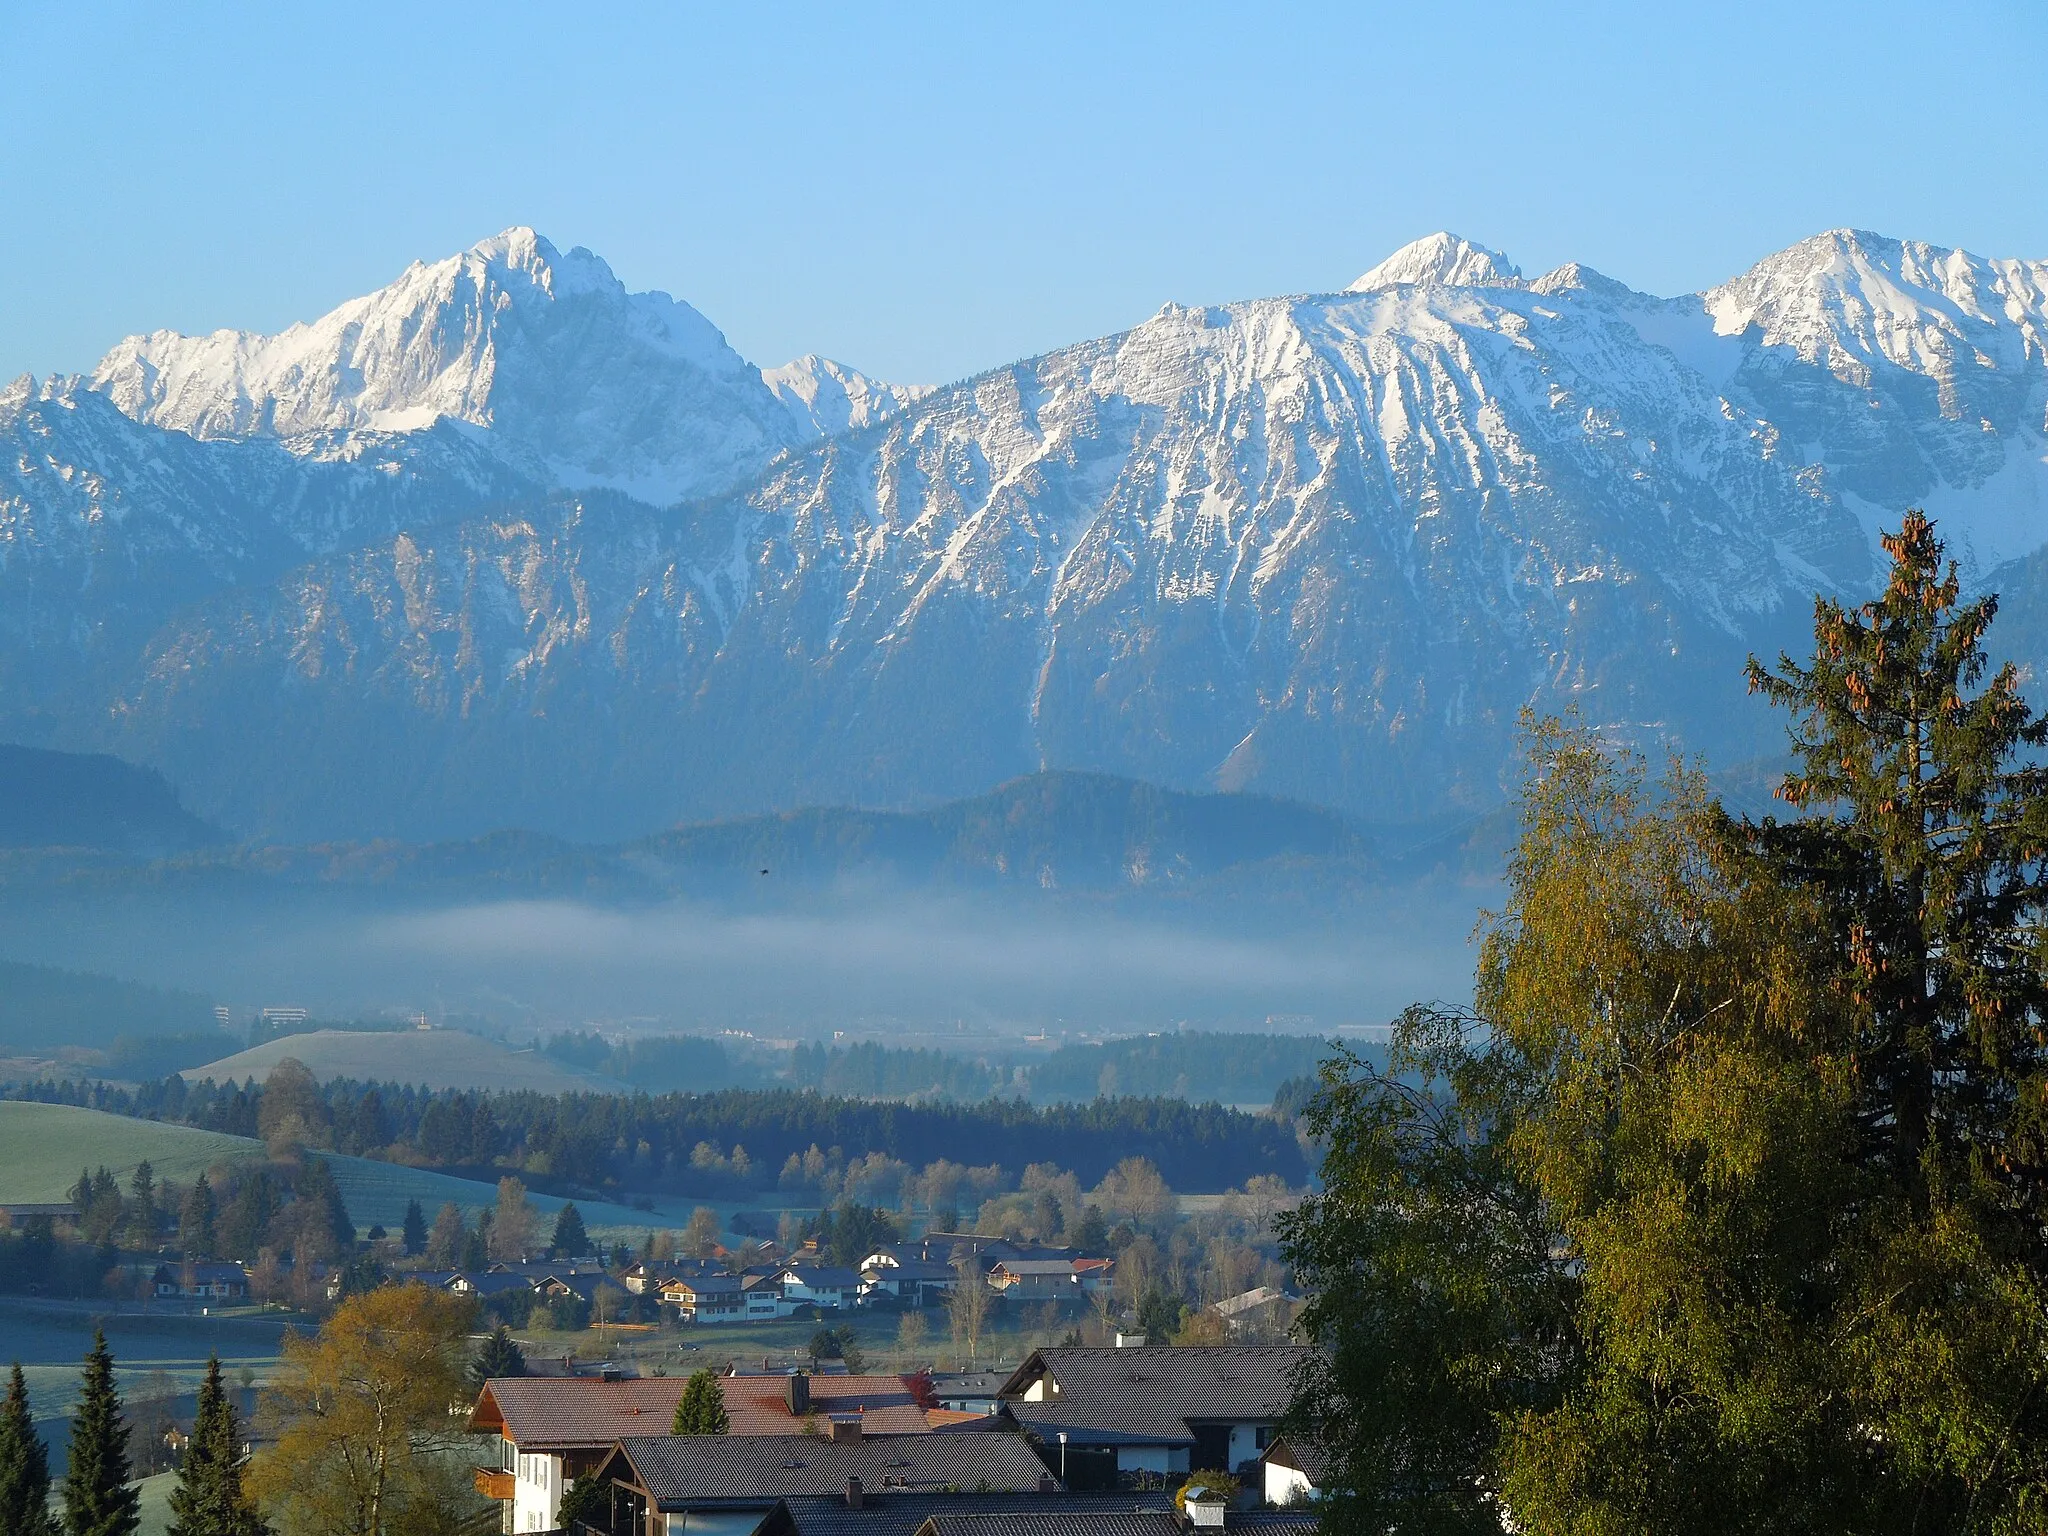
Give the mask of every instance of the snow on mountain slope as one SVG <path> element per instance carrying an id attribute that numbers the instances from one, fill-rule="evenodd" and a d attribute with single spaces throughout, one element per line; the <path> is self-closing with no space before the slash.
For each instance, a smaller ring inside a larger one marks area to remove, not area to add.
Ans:
<path id="1" fill-rule="evenodd" d="M 311 557 L 387 537 L 400 525 L 466 517 L 488 503 L 535 491 L 469 440 L 448 428 L 381 441 L 372 433 L 296 457 L 271 442 L 210 442 L 136 422 L 75 379 L 37 382 L 24 376 L 0 391 L 0 734 L 43 734 L 35 720 L 90 714 L 101 706 L 106 671 L 131 668 L 148 637 L 176 611 L 222 590 L 266 582 Z"/>
<path id="2" fill-rule="evenodd" d="M 826 436 L 870 425 L 931 393 L 931 386 L 905 386 L 882 383 L 836 361 L 810 353 L 778 368 L 762 370 L 762 378 L 788 410 L 804 437 Z"/>
<path id="3" fill-rule="evenodd" d="M 1631 739 L 1738 758 L 1777 747 L 1781 722 L 1743 693 L 1742 658 L 1805 645 L 1815 591 L 1855 596 L 1873 579 L 1872 531 L 1928 504 L 1978 572 L 2048 544 L 2042 443 L 2048 400 L 2042 269 L 1839 231 L 1790 248 L 1708 294 L 1658 299 L 1575 264 L 1526 280 L 1505 256 L 1444 234 L 1398 251 L 1343 294 L 1164 310 L 1138 327 L 926 393 L 889 388 L 819 359 L 757 374 L 689 328 L 655 339 L 596 258 L 469 253 L 351 310 L 389 345 L 338 322 L 293 374 L 258 340 L 187 368 L 180 345 L 142 344 L 98 381 L 142 426 L 77 391 L 0 421 L 15 526 L 100 552 L 62 567 L 66 604 L 44 603 L 37 647 L 60 647 L 128 598 L 82 577 L 156 541 L 193 567 L 176 602 L 137 577 L 138 614 L 43 734 L 160 766 L 216 821 L 277 835 L 453 835 L 511 823 L 606 837 L 680 818 L 818 802 L 898 803 L 967 793 L 1036 767 L 1097 768 L 1177 786 L 1251 787 L 1392 819 L 1496 802 L 1510 771 L 1517 711 L 1570 706 Z M 755 453 L 756 472 L 700 494 L 686 518 L 583 486 L 624 465 L 715 479 Z M 1996 566 L 1995 580 L 2048 584 L 2048 559 Z M 678 429 L 686 396 L 725 426 Z M 386 427 L 414 408 L 437 415 L 431 432 Z"/>
<path id="4" fill-rule="evenodd" d="M 1730 388 L 1766 414 L 1819 467 L 1870 529 L 1893 525 L 1904 506 L 1919 505 L 1933 513 L 1968 568 L 1979 575 L 2048 543 L 2048 262 L 1988 260 L 1959 251 L 1850 230 L 1834 230 L 1800 242 L 1700 297 L 1718 335 L 1740 338 L 1745 356 Z"/>
<path id="5" fill-rule="evenodd" d="M 1458 286 L 1517 286 L 1521 271 L 1501 254 L 1444 231 L 1407 244 L 1350 284 L 1348 292 L 1369 292 L 1402 285 Z"/>
<path id="6" fill-rule="evenodd" d="M 443 420 L 488 430 L 487 442 L 527 477 L 567 486 L 604 485 L 662 503 L 714 490 L 756 472 L 777 452 L 807 438 L 760 376 L 698 311 L 661 293 L 629 294 L 602 260 L 580 247 L 563 254 L 531 229 L 514 228 L 433 265 L 414 263 L 395 283 L 273 337 L 228 330 L 197 338 L 166 332 L 127 338 L 93 372 L 91 383 L 137 420 L 207 438 L 273 437 L 295 448 L 349 433 L 416 431 Z"/>
<path id="7" fill-rule="evenodd" d="M 1141 327 L 936 391 L 907 410 L 780 463 L 756 486 L 672 524 L 598 501 L 396 542 L 319 564 L 199 625 L 167 633 L 122 713 L 138 756 L 191 768 L 204 741 L 186 730 L 249 693 L 291 700 L 294 752 L 324 758 L 360 729 L 428 744 L 407 765 L 406 815 L 455 819 L 494 805 L 537 818 L 565 779 L 604 786 L 574 812 L 640 822 L 825 799 L 898 802 L 948 794 L 1042 766 L 1108 768 L 1169 784 L 1258 788 L 1399 818 L 1497 799 L 1519 708 L 1569 704 L 1646 739 L 1766 744 L 1766 716 L 1732 729 L 1746 651 L 1795 639 L 1816 587 L 1853 592 L 1870 576 L 1858 526 L 1776 439 L 1625 318 L 1663 302 L 1581 283 L 1553 290 L 1406 285 L 1355 295 L 1163 311 Z M 255 812 L 264 826 L 300 831 L 316 802 L 271 800 Z M 304 796 L 303 776 L 263 775 L 267 796 Z M 331 816 L 342 786 L 320 786 L 318 813 Z"/>

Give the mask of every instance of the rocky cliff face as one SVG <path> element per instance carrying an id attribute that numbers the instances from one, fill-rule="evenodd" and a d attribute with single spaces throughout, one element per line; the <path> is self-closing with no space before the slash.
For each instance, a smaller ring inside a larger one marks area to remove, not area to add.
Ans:
<path id="1" fill-rule="evenodd" d="M 162 765 L 206 814 L 251 831 L 443 834 L 513 823 L 613 836 L 676 818 L 823 800 L 897 804 L 967 793 L 1037 767 L 1106 769 L 1183 787 L 1257 788 L 1394 820 L 1492 804 L 1500 796 L 1518 710 L 1573 707 L 1631 737 L 1740 758 L 1775 744 L 1779 724 L 1741 694 L 1741 658 L 1801 643 L 1816 590 L 1854 596 L 1872 580 L 1872 532 L 1912 504 L 1931 506 L 1979 576 L 2042 545 L 2048 270 L 1838 231 L 1795 246 L 1709 294 L 1658 300 L 1576 266 L 1527 279 L 1502 255 L 1444 235 L 1395 253 L 1343 293 L 1164 311 L 1138 327 L 927 393 L 895 389 L 810 358 L 762 377 L 665 296 L 626 296 L 595 259 L 508 237 L 407 277 L 405 314 L 435 316 L 432 342 L 349 305 L 299 336 L 125 343 L 63 418 L 161 438 L 162 467 L 94 470 L 133 509 L 108 550 L 168 541 L 187 599 L 105 645 L 87 691 L 48 733 Z M 93 526 L 55 456 L 42 483 L 6 491 L 17 518 Z M 654 481 L 696 496 L 671 512 L 592 485 L 643 490 Z M 74 643 L 49 626 L 8 646 L 16 658 Z M 14 406 L 11 450 L 54 405 Z"/>

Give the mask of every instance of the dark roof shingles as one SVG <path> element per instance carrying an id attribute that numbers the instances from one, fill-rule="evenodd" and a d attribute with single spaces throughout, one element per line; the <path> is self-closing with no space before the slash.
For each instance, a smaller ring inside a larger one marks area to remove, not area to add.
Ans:
<path id="1" fill-rule="evenodd" d="M 620 1442 L 643 1485 L 662 1508 L 686 1505 L 690 1499 L 778 1497 L 838 1492 L 843 1498 L 848 1479 L 857 1476 L 877 1498 L 895 1497 L 890 1488 L 908 1491 L 982 1487 L 1004 1492 L 1033 1491 L 1047 1470 L 1022 1438 L 1008 1434 L 937 1436 L 914 1434 L 836 1442 L 816 1436 L 632 1436 Z"/>

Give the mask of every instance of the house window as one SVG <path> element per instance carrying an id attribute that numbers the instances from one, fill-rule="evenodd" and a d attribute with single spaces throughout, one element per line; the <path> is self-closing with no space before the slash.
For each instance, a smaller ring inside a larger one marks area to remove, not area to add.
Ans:
<path id="1" fill-rule="evenodd" d="M 1261 1451 L 1267 1450 L 1272 1440 L 1273 1430 L 1271 1426 L 1262 1425 L 1255 1428 L 1254 1439 L 1255 1447 Z"/>

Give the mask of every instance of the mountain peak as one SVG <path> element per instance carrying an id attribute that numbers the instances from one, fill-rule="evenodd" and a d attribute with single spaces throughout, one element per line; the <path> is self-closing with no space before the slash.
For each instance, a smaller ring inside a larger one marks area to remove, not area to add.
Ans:
<path id="1" fill-rule="evenodd" d="M 1520 286 L 1521 272 L 1505 255 L 1448 232 L 1437 232 L 1405 245 L 1349 285 L 1349 292 L 1368 292 L 1404 285 L 1437 286 Z"/>
<path id="2" fill-rule="evenodd" d="M 896 386 L 872 378 L 844 364 L 811 352 L 777 368 L 760 370 L 763 381 L 782 403 L 804 437 L 825 436 L 866 426 L 895 413 L 931 392 L 930 386 Z"/>
<path id="3" fill-rule="evenodd" d="M 630 293 L 602 259 L 581 246 L 563 252 L 529 226 L 517 225 L 433 263 L 416 261 L 386 286 L 275 335 L 225 331 L 201 338 L 166 332 L 128 338 L 108 353 L 93 373 L 92 386 L 137 420 L 204 438 L 272 438 L 314 444 L 335 434 L 414 432 L 446 419 L 490 430 L 494 452 L 541 483 L 609 486 L 648 499 L 667 501 L 731 484 L 801 437 L 768 387 L 702 313 L 662 292 Z"/>
<path id="4" fill-rule="evenodd" d="M 472 245 L 459 260 L 472 260 L 496 274 L 521 274 L 554 298 L 574 293 L 625 294 L 625 287 L 602 257 L 579 245 L 564 253 L 530 226 L 515 225 Z"/>

